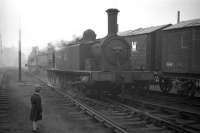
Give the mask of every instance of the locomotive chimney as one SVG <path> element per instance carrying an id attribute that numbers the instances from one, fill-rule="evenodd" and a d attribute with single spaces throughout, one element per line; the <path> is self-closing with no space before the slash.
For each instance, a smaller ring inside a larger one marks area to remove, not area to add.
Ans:
<path id="1" fill-rule="evenodd" d="M 180 21 L 180 11 L 178 11 L 177 14 L 177 23 L 181 22 Z"/>
<path id="2" fill-rule="evenodd" d="M 116 35 L 118 31 L 117 16 L 117 15 L 119 11 L 118 9 L 114 9 L 110 8 L 112 9 L 107 9 L 106 11 L 108 15 L 108 36 Z"/>

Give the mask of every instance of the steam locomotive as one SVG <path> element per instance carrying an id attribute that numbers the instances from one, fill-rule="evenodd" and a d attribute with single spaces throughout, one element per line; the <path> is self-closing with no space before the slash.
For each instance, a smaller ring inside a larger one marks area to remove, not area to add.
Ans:
<path id="1" fill-rule="evenodd" d="M 120 94 L 123 87 L 132 88 L 134 80 L 139 81 L 134 83 L 136 85 L 137 83 L 137 88 L 143 88 L 148 85 L 147 82 L 153 79 L 153 73 L 149 71 L 131 71 L 131 59 L 130 61 L 131 48 L 128 42 L 123 38 L 117 35 L 118 29 L 117 19 L 117 15 L 119 11 L 116 9 L 107 9 L 108 19 L 108 35 L 101 39 L 96 39 L 96 35 L 95 32 L 89 29 L 84 32 L 82 39 L 72 43 L 58 50 L 56 50 L 53 46 L 49 44 L 48 49 L 46 53 L 47 61 L 39 61 L 40 60 L 45 60 L 45 58 L 40 58 L 35 59 L 37 63 L 37 69 L 42 68 L 39 62 L 43 65 L 47 62 L 46 66 L 48 66 L 47 73 L 49 82 L 57 86 L 64 88 L 70 87 L 88 94 L 89 95 L 105 95 L 103 94 L 115 95 Z M 28 64 L 29 68 L 31 67 L 31 58 Z M 32 52 L 33 57 L 36 52 Z"/>
<path id="2" fill-rule="evenodd" d="M 145 28 L 140 28 L 136 30 L 123 33 L 118 33 L 117 15 L 119 11 L 116 9 L 107 9 L 108 19 L 108 33 L 106 37 L 100 39 L 96 39 L 96 33 L 90 29 L 83 32 L 83 37 L 79 40 L 69 43 L 62 48 L 56 49 L 53 45 L 49 44 L 46 51 L 40 51 L 35 47 L 29 57 L 28 64 L 29 70 L 37 72 L 45 70 L 47 73 L 48 81 L 55 86 L 76 90 L 94 96 L 107 94 L 108 95 L 117 95 L 123 93 L 128 93 L 132 94 L 136 92 L 146 92 L 151 84 L 158 84 L 160 90 L 164 93 L 168 93 L 173 90 L 179 94 L 189 96 L 194 96 L 200 93 L 200 65 L 198 60 L 200 48 L 199 46 L 200 38 L 200 19 L 181 22 L 174 25 L 169 24 L 160 26 Z"/>

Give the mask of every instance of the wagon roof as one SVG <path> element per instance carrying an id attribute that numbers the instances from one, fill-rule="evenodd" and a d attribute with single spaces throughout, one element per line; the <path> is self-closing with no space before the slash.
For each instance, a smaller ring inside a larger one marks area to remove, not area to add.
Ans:
<path id="1" fill-rule="evenodd" d="M 184 21 L 178 22 L 180 23 L 175 24 L 164 29 L 165 30 L 179 29 L 182 28 L 193 27 L 200 26 L 200 17 L 199 19 L 195 19 Z"/>
<path id="2" fill-rule="evenodd" d="M 151 33 L 155 31 L 159 30 L 171 25 L 172 24 L 164 24 L 166 25 L 154 26 L 153 26 L 145 28 L 139 28 L 134 30 L 130 30 L 122 32 L 118 32 L 118 35 L 121 36 L 126 36 L 135 35 L 146 34 Z"/>

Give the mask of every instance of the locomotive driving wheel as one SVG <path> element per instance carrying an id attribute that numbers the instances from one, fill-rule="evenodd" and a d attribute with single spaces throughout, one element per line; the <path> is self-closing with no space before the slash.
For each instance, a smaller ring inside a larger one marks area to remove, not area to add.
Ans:
<path id="1" fill-rule="evenodd" d="M 196 85 L 195 86 L 195 81 L 191 80 L 182 80 L 181 88 L 182 89 L 178 91 L 178 94 L 182 96 L 185 96 L 194 97 L 197 92 L 197 88 L 198 89 Z"/>
<path id="2" fill-rule="evenodd" d="M 160 77 L 159 85 L 162 92 L 167 94 L 171 91 L 172 87 L 173 86 L 171 81 L 167 79 L 161 78 Z"/>

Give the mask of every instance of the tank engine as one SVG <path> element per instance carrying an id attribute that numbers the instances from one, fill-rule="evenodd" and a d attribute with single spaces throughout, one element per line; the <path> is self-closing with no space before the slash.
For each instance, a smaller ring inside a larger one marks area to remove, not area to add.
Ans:
<path id="1" fill-rule="evenodd" d="M 55 59 L 52 58 L 54 68 L 48 69 L 48 77 L 50 82 L 56 86 L 60 86 L 63 88 L 73 88 L 73 90 L 78 90 L 95 96 L 103 94 L 109 94 L 116 95 L 121 93 L 121 89 L 125 86 L 131 86 L 139 84 L 143 87 L 147 84 L 143 82 L 148 81 L 153 78 L 152 72 L 136 72 L 131 71 L 131 65 L 130 56 L 131 48 L 129 44 L 126 40 L 121 37 L 117 35 L 118 29 L 117 19 L 117 15 L 119 11 L 116 9 L 107 9 L 108 19 L 108 35 L 101 39 L 96 39 L 96 34 L 92 30 L 88 30 L 84 32 L 82 39 L 73 43 L 69 44 L 65 47 L 59 50 L 54 50 L 51 57 L 55 56 Z M 134 80 L 140 81 L 135 83 Z"/>

